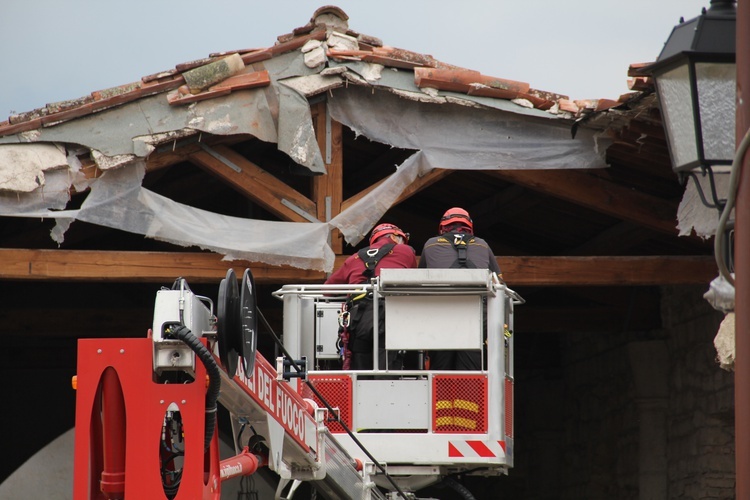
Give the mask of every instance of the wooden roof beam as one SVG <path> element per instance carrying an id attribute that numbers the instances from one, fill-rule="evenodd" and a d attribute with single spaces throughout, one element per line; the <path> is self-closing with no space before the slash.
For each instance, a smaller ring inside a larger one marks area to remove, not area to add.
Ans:
<path id="1" fill-rule="evenodd" d="M 418 178 L 410 185 L 406 188 L 395 202 L 394 205 L 397 205 L 429 186 L 450 175 L 453 171 L 445 169 L 434 169 L 426 174 Z M 347 209 L 368 194 L 388 179 L 385 178 L 349 198 L 342 203 L 342 211 Z"/>
<path id="2" fill-rule="evenodd" d="M 257 283 L 319 283 L 325 279 L 325 273 L 286 266 L 278 266 L 242 261 L 222 261 L 222 255 L 211 253 L 181 252 L 125 252 L 115 251 L 0 249 L 0 280 L 60 280 L 104 282 L 172 282 L 178 275 L 195 282 L 219 282 L 226 274 L 228 268 L 232 266 L 239 277 L 246 267 L 251 269 Z M 504 256 L 497 259 L 509 286 L 606 286 L 706 284 L 715 278 L 718 271 L 712 256 L 609 257 L 522 257 Z M 335 268 L 340 267 L 348 256 L 339 254 L 336 259 Z"/>
<path id="3" fill-rule="evenodd" d="M 592 175 L 588 175 L 585 171 L 572 169 L 559 170 L 491 170 L 485 171 L 490 175 L 566 201 L 575 204 L 670 235 L 677 235 L 676 206 L 661 199 L 644 194 Z"/>
<path id="4" fill-rule="evenodd" d="M 299 222 L 311 222 L 311 218 L 317 220 L 317 209 L 315 203 L 305 196 L 261 168 L 240 154 L 226 146 L 218 145 L 214 147 L 204 146 L 203 150 L 192 154 L 188 159 L 210 172 L 220 177 L 244 195 L 286 221 Z"/>

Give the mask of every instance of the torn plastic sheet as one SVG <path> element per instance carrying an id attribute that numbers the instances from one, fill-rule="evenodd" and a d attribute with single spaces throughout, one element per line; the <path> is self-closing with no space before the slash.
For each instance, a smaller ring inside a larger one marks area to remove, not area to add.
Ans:
<path id="1" fill-rule="evenodd" d="M 369 139 L 401 148 L 420 150 L 405 161 L 387 180 L 358 202 L 334 218 L 330 223 L 341 230 L 348 243 L 355 245 L 393 204 L 400 195 L 416 178 L 438 168 L 458 170 L 595 168 L 607 167 L 602 156 L 598 153 L 596 132 L 586 129 L 580 130 L 575 139 L 571 139 L 570 124 L 491 109 L 468 109 L 454 104 L 435 104 L 407 100 L 385 92 L 359 87 L 350 87 L 344 92 L 335 90 L 329 100 L 329 108 L 333 118 Z"/>
<path id="2" fill-rule="evenodd" d="M 304 223 L 260 221 L 221 215 L 180 204 L 146 189 L 140 185 L 145 171 L 144 163 L 140 162 L 130 168 L 123 168 L 107 172 L 94 183 L 76 218 L 83 221 L 134 233 L 185 247 L 193 246 L 223 254 L 227 260 L 241 259 L 273 265 L 286 265 L 329 272 L 333 268 L 334 254 L 328 243 L 330 227 L 327 223 Z"/>
<path id="3" fill-rule="evenodd" d="M 724 312 L 734 311 L 735 307 L 735 288 L 724 276 L 720 275 L 710 283 L 709 289 L 703 296 L 705 300 L 709 302 L 714 309 Z M 736 276 L 732 273 L 732 279 Z"/>
<path id="4" fill-rule="evenodd" d="M 28 193 L 33 191 L 45 184 L 45 171 L 68 166 L 64 149 L 53 144 L 15 144 L 0 147 L 0 186 L 0 190 L 8 190 Z"/>
<path id="5" fill-rule="evenodd" d="M 279 124 L 278 149 L 287 153 L 296 163 L 306 166 L 316 173 L 326 173 L 321 153 L 317 144 L 317 138 L 313 127 L 309 104 L 305 97 L 289 87 L 279 85 Z"/>
<path id="6" fill-rule="evenodd" d="M 706 207 L 702 202 L 694 181 L 689 178 L 683 196 L 678 208 L 677 215 L 679 236 L 689 236 L 694 229 L 697 236 L 707 239 L 715 235 L 721 213 L 715 208 Z M 714 167 L 714 179 L 717 198 L 726 200 L 729 191 L 730 181 L 729 167 Z M 694 177 L 700 184 L 707 201 L 712 202 L 711 189 L 708 175 L 704 176 L 697 172 Z"/>
<path id="7" fill-rule="evenodd" d="M 329 223 L 338 228 L 349 244 L 355 245 L 365 237 L 373 226 L 380 220 L 383 215 L 395 202 L 401 194 L 417 177 L 425 174 L 433 168 L 425 153 L 417 152 L 406 160 L 395 173 L 390 176 L 370 193 L 353 205 L 333 218 Z"/>
<path id="8" fill-rule="evenodd" d="M 49 210 L 64 210 L 70 198 L 70 188 L 74 173 L 67 168 L 46 171 L 44 178 L 44 185 L 40 186 L 35 190 L 30 192 L 0 191 L 0 215 L 12 216 L 47 217 Z"/>

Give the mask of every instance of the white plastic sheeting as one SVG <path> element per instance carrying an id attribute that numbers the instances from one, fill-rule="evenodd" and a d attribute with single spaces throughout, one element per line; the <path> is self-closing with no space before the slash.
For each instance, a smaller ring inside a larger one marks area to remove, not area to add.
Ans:
<path id="1" fill-rule="evenodd" d="M 27 158 L 20 162 L 23 180 L 32 183 L 30 192 L 0 191 L 0 215 L 57 218 L 51 237 L 60 244 L 69 225 L 76 219 L 188 247 L 194 246 L 223 254 L 228 258 L 331 272 L 335 256 L 329 244 L 330 230 L 337 227 L 351 245 L 358 243 L 416 179 L 436 168 L 457 170 L 591 168 L 604 168 L 602 139 L 594 131 L 580 128 L 576 137 L 571 137 L 571 122 L 539 110 L 524 108 L 508 101 L 461 95 L 449 92 L 425 93 L 414 85 L 413 73 L 356 62 L 338 66 L 340 87 L 328 92 L 331 117 L 370 139 L 396 147 L 418 150 L 377 188 L 329 222 L 313 223 L 271 222 L 225 216 L 180 204 L 141 187 L 145 158 L 160 144 L 169 144 L 187 136 L 208 133 L 223 135 L 247 134 L 275 144 L 299 164 L 319 173 L 325 170 L 304 89 L 321 85 L 319 73 L 305 66 L 301 53 L 291 53 L 263 62 L 273 81 L 270 87 L 234 92 L 227 96 L 178 107 L 169 106 L 163 93 L 71 121 L 27 133 L 0 138 L 0 149 L 26 147 Z M 83 180 L 76 154 L 82 145 L 105 173 L 99 179 Z M 71 186 L 80 191 L 91 189 L 80 210 L 65 210 Z M 35 154 L 42 151 L 59 151 L 52 159 L 37 161 Z M 327 77 L 323 83 L 331 90 L 336 84 Z M 10 161 L 1 161 L 0 172 L 8 168 Z"/>
<path id="2" fill-rule="evenodd" d="M 345 90 L 334 91 L 329 101 L 329 109 L 333 118 L 369 139 L 401 148 L 420 150 L 409 158 L 382 184 L 347 210 L 332 219 L 331 223 L 339 229 L 351 245 L 360 241 L 400 195 L 414 180 L 435 168 L 458 170 L 594 168 L 606 167 L 596 142 L 598 138 L 594 131 L 581 129 L 574 140 L 571 136 L 571 126 L 567 122 L 490 109 L 471 109 L 455 104 L 435 104 L 406 99 L 385 91 L 375 91 L 362 87 L 351 87 Z"/>
<path id="3" fill-rule="evenodd" d="M 682 199 L 678 208 L 677 216 L 678 222 L 677 226 L 680 236 L 688 236 L 694 231 L 698 237 L 707 239 L 713 236 L 716 232 L 720 214 L 716 208 L 706 207 L 701 200 L 695 182 L 689 178 Z M 728 170 L 715 167 L 714 172 L 715 189 L 719 199 L 726 199 L 729 191 L 730 177 Z M 696 172 L 696 177 L 707 200 L 712 203 L 711 188 L 708 175 L 704 176 Z"/>
<path id="4" fill-rule="evenodd" d="M 143 188 L 141 182 L 145 169 L 143 162 L 132 168 L 118 169 L 106 173 L 91 186 L 91 192 L 74 218 L 87 222 L 143 235 L 147 237 L 183 246 L 195 246 L 223 254 L 227 260 L 240 259 L 277 265 L 286 265 L 319 270 L 332 269 L 334 254 L 327 242 L 329 233 L 328 225 L 323 223 L 281 223 L 225 216 L 183 205 Z"/>

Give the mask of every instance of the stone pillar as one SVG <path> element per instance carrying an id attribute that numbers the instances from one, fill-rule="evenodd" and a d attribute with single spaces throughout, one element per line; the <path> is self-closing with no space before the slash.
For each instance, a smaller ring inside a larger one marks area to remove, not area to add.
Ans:
<path id="1" fill-rule="evenodd" d="M 638 408 L 639 424 L 638 483 L 640 500 L 656 500 L 668 498 L 667 451 L 667 422 L 669 358 L 666 344 L 662 341 L 643 341 L 628 344 L 628 350 L 635 388 L 635 400 Z"/>

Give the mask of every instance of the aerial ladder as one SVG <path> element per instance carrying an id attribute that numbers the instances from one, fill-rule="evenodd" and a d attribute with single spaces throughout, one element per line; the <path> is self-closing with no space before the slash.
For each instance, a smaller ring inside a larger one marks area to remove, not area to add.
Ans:
<path id="1" fill-rule="evenodd" d="M 293 498 L 297 485 L 308 481 L 323 498 L 335 499 L 417 498 L 416 491 L 454 474 L 506 475 L 513 464 L 513 308 L 524 301 L 491 271 L 471 269 L 382 269 L 381 276 L 361 285 L 286 285 L 272 294 L 283 302 L 283 344 L 278 345 L 282 353 L 272 365 L 257 349 L 259 319 L 265 320 L 256 305 L 256 290 L 249 269 L 239 281 L 231 268 L 220 284 L 217 301 L 193 293 L 183 278 L 156 293 L 153 324 L 145 338 L 80 339 L 78 349 L 74 479 L 74 500 L 163 499 L 220 499 L 222 482 L 267 468 L 279 475 L 276 499 Z M 342 371 L 340 335 L 349 297 L 364 294 L 373 298 L 375 331 L 378 331 L 379 307 L 385 307 L 385 346 L 374 345 L 373 369 Z M 443 349 L 473 349 L 483 352 L 481 371 L 429 371 L 425 353 Z M 216 412 L 219 403 L 229 412 L 236 455 L 220 460 Z M 385 357 L 416 354 L 417 364 L 407 369 L 377 369 L 382 347 Z"/>

